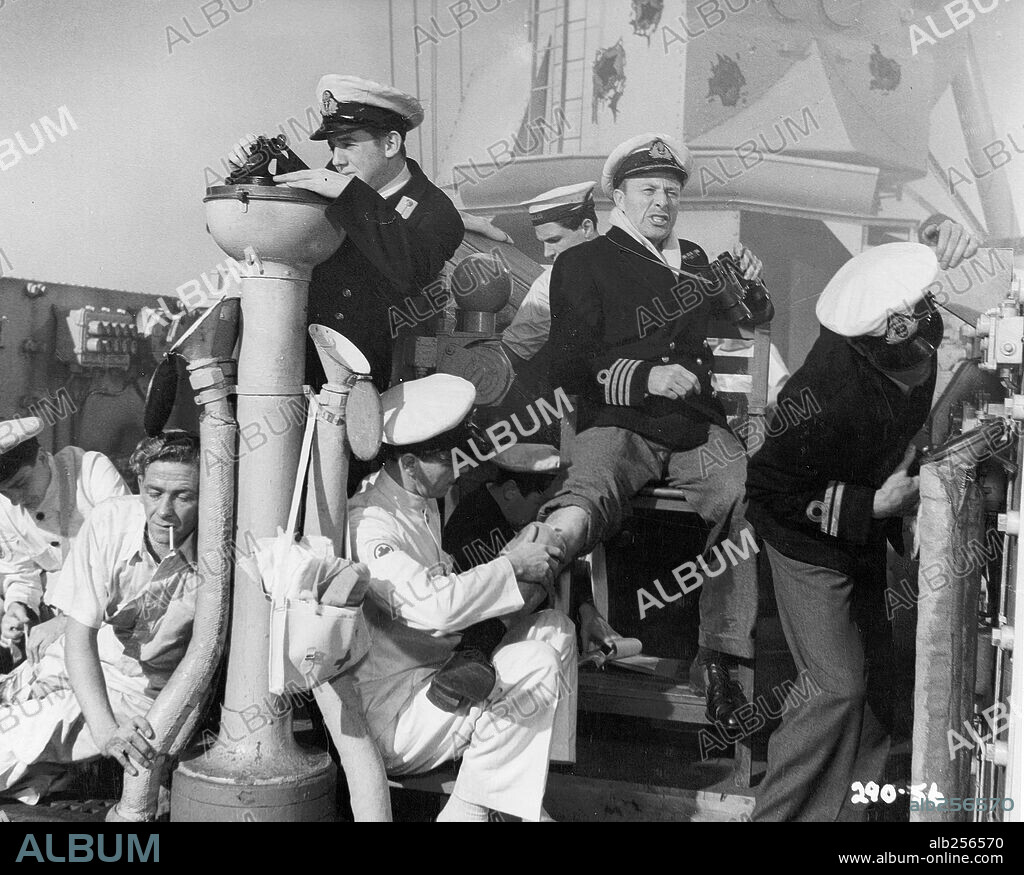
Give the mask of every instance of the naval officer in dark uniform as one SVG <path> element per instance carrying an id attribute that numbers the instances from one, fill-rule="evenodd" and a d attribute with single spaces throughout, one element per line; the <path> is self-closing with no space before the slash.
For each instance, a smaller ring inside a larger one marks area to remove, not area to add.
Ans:
<path id="1" fill-rule="evenodd" d="M 688 149 L 667 135 L 642 134 L 619 145 L 606 160 L 601 185 L 615 204 L 608 233 L 563 252 L 553 264 L 550 291 L 551 317 L 550 354 L 556 363 L 553 381 L 588 401 L 590 415 L 571 449 L 571 463 L 565 483 L 539 514 L 564 539 L 566 558 L 580 554 L 615 533 L 629 509 L 629 501 L 648 481 L 665 477 L 712 526 L 707 549 L 716 551 L 722 538 L 739 547 L 744 535 L 753 542 L 741 508 L 746 473 L 744 448 L 731 432 L 711 380 L 712 355 L 707 343 L 708 321 L 720 303 L 719 291 L 693 279 L 693 272 L 709 264 L 706 253 L 697 243 L 677 239 L 674 232 L 682 189 L 691 171 Z M 752 558 L 734 568 L 712 556 L 700 597 L 701 626 L 698 665 L 706 689 L 708 718 L 734 733 L 742 732 L 735 712 L 745 703 L 740 688 L 729 676 L 728 657 L 752 658 L 757 596 Z M 586 605 L 579 615 L 584 644 L 609 639 L 607 624 Z M 761 262 L 740 244 L 735 252 L 747 280 L 760 277 Z M 707 465 L 708 444 L 727 448 L 728 459 Z"/>
<path id="2" fill-rule="evenodd" d="M 941 266 L 954 267 L 977 251 L 977 242 L 960 226 L 946 219 L 922 237 L 934 237 L 938 254 L 920 243 L 891 243 L 860 253 L 840 269 L 819 298 L 816 310 L 822 330 L 806 361 L 781 390 L 780 403 L 810 391 L 821 411 L 770 436 L 748 465 L 748 516 L 767 547 L 780 618 L 803 688 L 812 692 L 808 700 L 786 711 L 769 744 L 767 774 L 757 798 L 753 819 L 772 821 L 827 821 L 867 819 L 866 806 L 853 803 L 852 782 L 881 782 L 889 748 L 892 636 L 885 613 L 886 535 L 890 524 L 914 510 L 918 499 L 918 478 L 909 473 L 915 450 L 910 443 L 929 415 L 936 377 L 936 351 L 944 332 L 941 318 L 925 297 Z"/>
<path id="3" fill-rule="evenodd" d="M 313 191 L 334 201 L 327 214 L 346 231 L 346 238 L 334 255 L 314 269 L 309 294 L 308 321 L 328 326 L 350 339 L 368 358 L 374 383 L 383 390 L 390 382 L 395 337 L 388 309 L 394 307 L 404 312 L 426 313 L 437 309 L 430 301 L 411 307 L 406 303 L 434 281 L 460 244 L 464 233 L 463 221 L 451 200 L 428 180 L 417 163 L 406 155 L 405 136 L 423 122 L 424 113 L 418 99 L 389 86 L 352 76 L 329 74 L 322 77 L 315 92 L 323 119 L 320 128 L 311 135 L 312 140 L 326 140 L 332 157 L 325 169 L 309 169 L 275 176 L 275 182 Z M 312 343 L 307 345 L 307 378 L 315 388 L 322 384 L 324 376 Z M 243 140 L 234 157 L 239 164 L 245 161 L 248 143 Z"/>

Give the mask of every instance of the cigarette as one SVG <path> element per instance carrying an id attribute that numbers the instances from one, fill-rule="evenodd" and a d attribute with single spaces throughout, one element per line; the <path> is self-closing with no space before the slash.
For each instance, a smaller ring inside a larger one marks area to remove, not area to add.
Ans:
<path id="1" fill-rule="evenodd" d="M 174 553 L 175 549 L 174 536 L 174 526 L 168 527 L 169 535 L 169 540 L 170 552 Z"/>

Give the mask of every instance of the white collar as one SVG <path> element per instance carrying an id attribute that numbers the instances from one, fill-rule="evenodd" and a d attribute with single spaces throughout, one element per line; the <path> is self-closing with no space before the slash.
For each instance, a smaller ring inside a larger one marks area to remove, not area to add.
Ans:
<path id="1" fill-rule="evenodd" d="M 660 250 L 656 247 L 645 237 L 641 233 L 620 208 L 616 207 L 612 211 L 609 217 L 609 223 L 613 226 L 619 228 L 641 244 L 667 266 L 678 270 L 681 265 L 681 253 L 678 240 L 675 236 L 673 228 L 665 244 L 664 248 Z"/>
<path id="2" fill-rule="evenodd" d="M 395 194 L 411 181 L 411 173 L 407 163 L 403 163 L 403 167 L 397 176 L 383 187 L 378 190 L 378 194 L 385 199 Z"/>

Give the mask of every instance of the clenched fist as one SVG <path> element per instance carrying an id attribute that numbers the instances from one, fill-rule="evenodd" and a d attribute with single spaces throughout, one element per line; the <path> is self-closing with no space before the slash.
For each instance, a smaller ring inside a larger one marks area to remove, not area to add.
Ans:
<path id="1" fill-rule="evenodd" d="M 693 395 L 699 395 L 701 391 L 700 383 L 696 376 L 681 365 L 674 364 L 653 367 L 648 378 L 648 394 L 661 396 L 673 399 L 680 399 Z"/>

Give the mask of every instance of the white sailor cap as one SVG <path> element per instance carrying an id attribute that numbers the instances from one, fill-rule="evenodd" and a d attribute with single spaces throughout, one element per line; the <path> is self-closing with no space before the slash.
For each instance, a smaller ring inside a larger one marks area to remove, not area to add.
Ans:
<path id="1" fill-rule="evenodd" d="M 925 245 L 909 242 L 897 242 L 878 246 L 861 253 L 844 264 L 827 285 L 817 301 L 816 314 L 822 326 L 845 337 L 884 336 L 892 343 L 905 338 L 908 322 L 915 308 L 924 298 L 929 285 L 935 280 L 940 268 L 934 251 Z M 895 326 L 896 335 L 890 339 L 894 318 L 899 324 Z"/>
<path id="2" fill-rule="evenodd" d="M 681 184 L 685 185 L 691 170 L 692 159 L 686 146 L 671 136 L 654 132 L 648 132 L 631 138 L 618 145 L 610 154 L 604 165 L 601 182 L 602 189 L 610 198 L 614 189 L 619 188 L 623 180 L 632 176 L 653 174 L 663 172 L 675 172 L 680 178 Z"/>
<path id="3" fill-rule="evenodd" d="M 316 90 L 316 100 L 323 118 L 320 128 L 311 135 L 311 140 L 323 140 L 362 128 L 373 128 L 386 131 L 396 130 L 403 135 L 420 125 L 425 117 L 422 105 L 415 97 L 390 86 L 349 75 L 326 74 L 319 80 Z"/>
<path id="4" fill-rule="evenodd" d="M 593 191 L 596 185 L 593 181 L 557 187 L 520 204 L 528 208 L 532 225 L 536 226 L 569 218 L 581 212 L 586 208 L 593 206 Z"/>
<path id="5" fill-rule="evenodd" d="M 540 473 L 552 473 L 558 470 L 561 462 L 561 457 L 557 448 L 548 444 L 517 443 L 511 447 L 496 454 L 494 461 L 498 467 L 508 472 L 529 474 Z"/>
<path id="6" fill-rule="evenodd" d="M 476 390 L 472 383 L 460 377 L 440 372 L 426 377 L 397 384 L 381 395 L 383 410 L 383 441 L 392 446 L 405 446 L 424 442 L 455 429 L 465 420 L 475 402 Z"/>
<path id="7" fill-rule="evenodd" d="M 0 421 L 0 454 L 9 452 L 27 440 L 40 434 L 43 429 L 43 422 L 38 417 L 25 417 L 4 420 Z"/>

